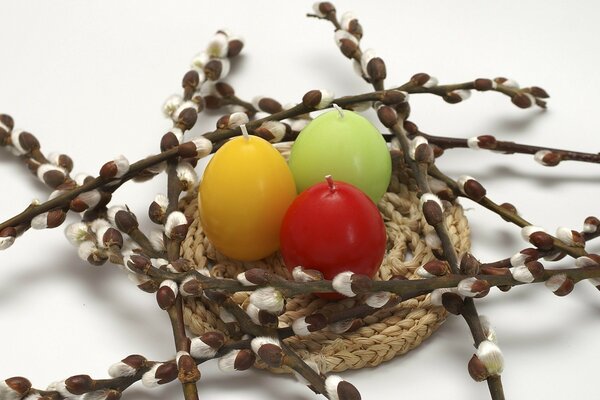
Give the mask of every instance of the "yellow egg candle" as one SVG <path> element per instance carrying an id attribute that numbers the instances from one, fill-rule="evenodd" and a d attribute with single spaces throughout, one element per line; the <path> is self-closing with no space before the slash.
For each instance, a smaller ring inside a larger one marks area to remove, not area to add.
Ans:
<path id="1" fill-rule="evenodd" d="M 256 136 L 248 136 L 243 125 L 244 136 L 231 139 L 217 151 L 207 166 L 199 190 L 199 210 L 202 226 L 207 237 L 219 252 L 231 258 L 244 261 L 258 260 L 275 252 L 279 246 L 279 233 L 284 214 L 296 195 L 295 182 L 285 160 L 270 143 Z"/>

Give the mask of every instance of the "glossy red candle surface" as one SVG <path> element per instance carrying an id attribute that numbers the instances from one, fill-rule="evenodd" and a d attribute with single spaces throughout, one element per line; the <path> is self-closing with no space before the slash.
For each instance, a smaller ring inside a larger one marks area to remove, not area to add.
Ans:
<path id="1" fill-rule="evenodd" d="M 326 279 L 331 279 L 340 272 L 349 271 L 373 277 L 379 268 L 385 252 L 386 242 L 386 233 L 382 218 L 376 206 L 368 196 L 352 185 L 336 181 L 331 186 L 326 182 L 317 184 L 302 192 L 294 201 L 285 214 L 282 225 L 280 239 L 280 248 L 285 264 L 290 271 L 297 266 L 321 271 Z M 326 298 L 339 298 L 342 296 L 333 296 L 327 295 Z"/>

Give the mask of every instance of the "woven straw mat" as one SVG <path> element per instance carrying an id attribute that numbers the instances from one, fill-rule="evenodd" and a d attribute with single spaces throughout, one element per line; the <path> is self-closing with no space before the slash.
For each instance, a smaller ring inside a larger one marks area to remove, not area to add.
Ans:
<path id="1" fill-rule="evenodd" d="M 302 338 L 292 336 L 285 341 L 304 359 L 314 361 L 323 373 L 331 371 L 337 372 L 375 366 L 416 347 L 433 333 L 445 319 L 446 313 L 442 307 L 432 306 L 428 295 L 405 301 L 390 309 L 382 310 L 362 319 L 362 326 L 353 331 L 339 334 L 324 329 Z M 435 257 L 423 238 L 434 230 L 424 220 L 416 194 L 399 181 L 396 173 L 387 192 L 379 202 L 378 207 L 384 219 L 388 240 L 386 254 L 375 279 L 387 280 L 396 275 L 403 275 L 410 279 L 419 279 L 415 274 L 416 268 Z M 265 268 L 290 279 L 290 275 L 278 253 L 256 262 L 242 262 L 229 259 L 218 253 L 205 236 L 198 217 L 196 193 L 181 201 L 181 208 L 187 216 L 194 218 L 182 247 L 182 256 L 194 262 L 197 269 L 210 268 L 210 274 L 215 277 L 235 278 L 238 273 L 250 268 Z M 285 313 L 280 316 L 280 327 L 290 325 L 295 319 L 318 311 L 330 315 L 360 303 L 363 297 L 349 298 L 335 302 L 330 302 L 312 295 L 301 295 L 287 301 Z M 199 299 L 187 299 L 184 314 L 185 323 L 194 334 L 198 335 L 217 329 L 227 334 L 228 328 L 215 314 L 216 310 L 207 308 Z M 460 205 L 446 203 L 445 222 L 457 252 L 462 255 L 470 248 L 469 227 Z M 239 292 L 231 297 L 245 309 L 248 300 L 249 292 Z M 256 366 L 264 368 L 259 360 Z M 282 369 L 273 372 L 290 372 Z"/>

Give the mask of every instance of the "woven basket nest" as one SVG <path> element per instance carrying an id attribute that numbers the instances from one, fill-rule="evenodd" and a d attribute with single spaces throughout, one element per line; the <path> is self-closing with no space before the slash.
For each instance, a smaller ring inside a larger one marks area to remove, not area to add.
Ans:
<path id="1" fill-rule="evenodd" d="M 285 340 L 303 359 L 315 362 L 323 373 L 372 367 L 417 347 L 437 329 L 446 317 L 446 311 L 441 307 L 432 305 L 427 295 L 405 301 L 392 308 L 379 311 L 362 319 L 360 328 L 340 334 L 325 329 L 301 338 L 293 336 Z M 387 234 L 387 251 L 375 279 L 387 280 L 396 275 L 401 275 L 411 279 L 418 279 L 414 271 L 421 265 L 435 257 L 425 241 L 425 235 L 434 230 L 427 224 L 421 212 L 418 198 L 414 190 L 414 182 L 409 182 L 407 174 L 398 171 L 403 170 L 398 157 L 394 157 L 394 169 L 388 191 L 377 204 L 385 223 Z M 197 269 L 209 268 L 212 277 L 235 278 L 241 272 L 251 268 L 264 268 L 290 279 L 290 274 L 278 253 L 256 262 L 242 262 L 230 259 L 217 252 L 204 234 L 198 217 L 197 194 L 193 193 L 182 200 L 180 207 L 188 217 L 194 218 L 182 247 L 182 256 L 194 262 Z M 281 327 L 288 326 L 297 318 L 317 312 L 330 315 L 361 303 L 362 296 L 331 302 L 312 295 L 303 295 L 288 299 L 284 313 L 279 317 Z M 228 335 L 229 329 L 214 313 L 218 310 L 208 308 L 199 299 L 187 299 L 185 304 L 184 321 L 193 334 L 199 335 L 216 329 Z M 445 222 L 455 248 L 460 255 L 470 249 L 469 227 L 460 205 L 445 206 Z M 239 292 L 232 296 L 233 300 L 245 308 L 248 302 L 249 292 Z M 271 370 L 280 373 L 291 372 L 285 369 Z M 255 366 L 266 368 L 259 360 Z"/>

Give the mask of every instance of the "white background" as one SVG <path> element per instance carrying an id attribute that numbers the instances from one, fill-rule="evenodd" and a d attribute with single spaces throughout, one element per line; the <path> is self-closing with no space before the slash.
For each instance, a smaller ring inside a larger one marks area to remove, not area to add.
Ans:
<path id="1" fill-rule="evenodd" d="M 74 157 L 76 171 L 95 173 L 105 161 L 122 152 L 133 161 L 157 151 L 160 137 L 170 126 L 159 111 L 165 97 L 180 90 L 180 80 L 194 54 L 203 48 L 215 30 L 226 27 L 244 36 L 247 43 L 228 80 L 243 99 L 262 93 L 284 101 L 298 101 L 307 90 L 324 87 L 342 95 L 371 91 L 369 86 L 354 75 L 350 63 L 334 48 L 332 26 L 303 16 L 311 7 L 311 2 L 253 1 L 185 1 L 169 2 L 123 1 L 1 1 L 0 6 L 0 112 L 12 114 L 18 127 L 36 133 L 45 151 L 62 151 Z M 600 148 L 598 115 L 600 75 L 598 2 L 530 1 L 507 2 L 441 1 L 338 1 L 338 11 L 355 10 L 364 26 L 364 48 L 373 47 L 388 62 L 388 85 L 404 83 L 413 73 L 425 71 L 448 83 L 506 75 L 525 85 L 542 85 L 551 95 L 548 111 L 516 109 L 507 98 L 495 93 L 476 93 L 464 104 L 448 105 L 434 96 L 414 95 L 412 119 L 427 133 L 465 137 L 491 133 L 501 139 L 597 152 Z M 113 266 L 94 267 L 81 263 L 59 229 L 51 232 L 29 232 L 0 256 L 0 378 L 23 374 L 41 389 L 54 380 L 81 373 L 106 378 L 106 368 L 128 354 L 139 353 L 155 360 L 174 355 L 168 316 L 156 306 L 154 297 L 140 292 Z M 598 335 L 600 331 L 600 296 L 592 286 L 582 281 L 568 298 L 558 298 L 542 286 L 517 288 L 507 293 L 494 292 L 478 303 L 480 312 L 489 316 L 496 328 L 506 361 L 503 377 L 507 398 L 597 399 Z M 467 174 L 480 178 L 492 200 L 513 202 L 528 220 L 553 232 L 560 225 L 580 229 L 585 216 L 599 214 L 599 166 L 570 162 L 546 169 L 527 156 L 457 150 L 448 152 L 438 164 L 451 176 Z M 472 382 L 465 367 L 474 349 L 464 321 L 453 317 L 419 349 L 379 367 L 343 375 L 360 389 L 364 398 L 480 399 L 488 397 L 486 385 Z M 210 362 L 202 367 L 201 399 L 313 399 L 311 391 L 289 379 L 254 371 L 225 376 Z M 506 257 L 526 246 L 515 227 L 464 200 L 472 229 L 475 255 L 486 262 Z M 44 199 L 48 192 L 9 153 L 0 152 L 0 213 L 3 220 L 21 211 L 33 197 Z M 143 216 L 154 193 L 165 191 L 163 176 L 145 184 L 128 184 L 114 197 L 114 203 L 125 202 Z M 179 398 L 181 391 L 176 383 L 149 392 L 139 384 L 125 393 L 128 399 Z M 206 116 L 199 124 L 195 134 L 211 129 L 217 116 Z M 593 242 L 588 250 L 598 252 L 600 246 Z"/>

